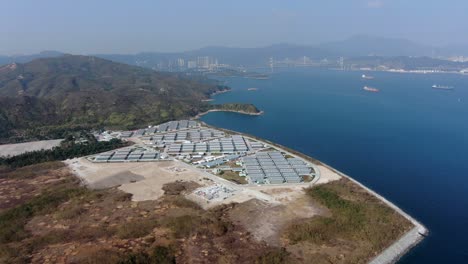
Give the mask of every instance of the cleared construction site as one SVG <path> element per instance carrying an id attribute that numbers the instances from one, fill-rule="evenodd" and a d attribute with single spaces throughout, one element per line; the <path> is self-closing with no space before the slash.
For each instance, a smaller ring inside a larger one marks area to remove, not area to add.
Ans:
<path id="1" fill-rule="evenodd" d="M 275 185 L 282 184 L 299 184 L 304 183 L 306 179 L 313 179 L 319 176 L 317 167 L 303 159 L 292 155 L 261 141 L 236 134 L 232 134 L 216 129 L 205 127 L 200 123 L 192 120 L 181 120 L 164 123 L 159 125 L 133 131 L 105 132 L 97 137 L 109 139 L 114 137 L 137 142 L 135 146 L 110 152 L 102 153 L 91 158 L 91 162 L 100 163 L 139 162 L 157 162 L 165 160 L 180 160 L 200 170 L 216 175 L 221 175 L 228 171 L 232 177 L 244 177 L 246 182 L 250 185 L 267 184 Z"/>

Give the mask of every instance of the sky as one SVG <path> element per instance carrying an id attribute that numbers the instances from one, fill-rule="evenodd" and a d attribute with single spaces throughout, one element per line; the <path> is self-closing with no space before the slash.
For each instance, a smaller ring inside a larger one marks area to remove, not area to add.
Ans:
<path id="1" fill-rule="evenodd" d="M 362 34 L 394 38 L 404 38 L 428 45 L 440 45 L 468 43 L 468 0 L 329 0 L 325 1 L 311 0 L 296 1 L 292 0 L 238 0 L 234 1 L 222 0 L 169 0 L 165 1 L 153 0 L 12 0 L 0 0 L 0 54 L 5 55 L 34 53 L 45 50 L 54 50 L 76 54 L 119 53 L 134 53 L 146 51 L 159 51 L 163 52 L 191 50 L 207 46 L 257 47 L 280 43 L 312 45 L 324 42 L 342 40 L 357 34 Z"/>

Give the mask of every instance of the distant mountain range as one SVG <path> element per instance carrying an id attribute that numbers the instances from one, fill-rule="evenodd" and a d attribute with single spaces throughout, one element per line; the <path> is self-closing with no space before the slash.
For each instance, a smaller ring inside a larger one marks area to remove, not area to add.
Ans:
<path id="1" fill-rule="evenodd" d="M 214 81 L 198 77 L 190 78 L 182 75 L 156 72 L 152 70 L 88 56 L 65 55 L 60 57 L 36 59 L 25 64 L 13 63 L 0 67 L 0 138 L 20 137 L 26 134 L 45 134 L 54 130 L 65 130 L 71 127 L 81 126 L 94 128 L 104 127 L 133 128 L 191 116 L 209 109 L 209 105 L 203 101 L 213 93 L 228 89 L 219 85 Z"/>
<path id="2" fill-rule="evenodd" d="M 62 52 L 54 51 L 44 51 L 36 54 L 26 55 L 1 56 L 0 54 L 0 65 L 8 64 L 16 62 L 17 63 L 26 63 L 39 58 L 50 58 L 62 56 L 63 54 Z"/>
<path id="3" fill-rule="evenodd" d="M 319 45 L 322 49 L 326 49 L 335 52 L 335 55 L 352 57 L 361 56 L 370 56 L 368 55 L 377 56 L 433 56 L 433 47 L 423 45 L 404 39 L 397 39 L 385 38 L 362 35 L 358 35 L 342 41 L 332 42 Z"/>
<path id="4" fill-rule="evenodd" d="M 174 60 L 178 58 L 186 58 L 195 59 L 200 56 L 208 56 L 217 58 L 221 64 L 222 63 L 239 66 L 251 66 L 266 65 L 272 57 L 276 60 L 285 58 L 296 59 L 306 56 L 314 60 L 326 58 L 335 59 L 342 56 L 346 58 L 368 56 L 393 57 L 400 56 L 412 56 L 416 57 L 425 56 L 433 56 L 445 54 L 450 54 L 442 48 L 434 48 L 416 43 L 403 39 L 394 39 L 375 37 L 362 35 L 358 35 L 342 41 L 330 42 L 312 46 L 299 45 L 283 43 L 265 47 L 253 48 L 237 48 L 213 46 L 195 50 L 177 53 L 164 53 L 150 52 L 124 55 L 118 54 L 97 54 L 96 56 L 120 62 L 150 67 L 155 66 L 158 62 L 165 61 Z"/>
<path id="5" fill-rule="evenodd" d="M 468 45 L 454 45 L 443 47 L 435 47 L 420 44 L 404 39 L 385 38 L 363 35 L 358 35 L 342 41 L 330 42 L 312 46 L 288 44 L 278 44 L 265 47 L 253 48 L 241 48 L 213 46 L 184 52 L 169 53 L 155 52 L 145 52 L 134 54 L 94 54 L 94 56 L 118 62 L 152 68 L 162 61 L 176 60 L 178 58 L 195 59 L 200 56 L 208 56 L 217 58 L 219 62 L 238 66 L 242 65 L 247 66 L 264 65 L 268 63 L 270 58 L 279 59 L 289 58 L 295 59 L 306 56 L 312 59 L 332 58 L 337 58 L 341 56 L 349 58 L 366 56 L 393 57 L 405 56 L 420 57 L 424 56 L 433 57 L 444 57 L 460 55 L 468 56 Z M 0 56 L 0 65 L 15 62 L 28 62 L 35 58 L 56 57 L 63 53 L 53 51 L 49 51 L 33 55 L 15 56 Z"/>

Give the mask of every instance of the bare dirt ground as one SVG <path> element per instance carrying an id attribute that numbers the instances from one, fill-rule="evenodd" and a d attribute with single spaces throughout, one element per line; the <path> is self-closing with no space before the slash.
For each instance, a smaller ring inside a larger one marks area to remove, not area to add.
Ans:
<path id="1" fill-rule="evenodd" d="M 320 179 L 314 184 L 324 184 L 329 182 L 338 180 L 342 178 L 340 175 L 326 167 L 322 165 L 316 165 L 320 171 Z"/>
<path id="2" fill-rule="evenodd" d="M 136 202 L 130 200 L 130 195 L 114 188 L 102 190 L 86 190 L 62 163 L 57 162 L 30 166 L 15 170 L 1 170 L 7 191 L 2 199 L 11 199 L 18 193 L 13 191 L 26 184 L 30 184 L 23 194 L 32 193 L 33 196 L 23 196 L 13 204 L 0 211 L 0 263 L 165 263 L 271 263 L 271 258 L 283 260 L 287 257 L 281 249 L 272 247 L 256 240 L 240 225 L 232 223 L 227 213 L 234 205 L 225 205 L 209 210 L 203 210 L 194 203 L 186 199 L 182 196 L 200 186 L 197 182 L 177 182 L 162 186 L 165 194 L 157 200 Z M 75 190 L 59 201 L 54 200 L 55 193 L 66 190 Z M 18 205 L 27 203 L 34 206 L 12 208 Z M 11 234 L 14 228 L 20 235 Z"/>
<path id="3" fill-rule="evenodd" d="M 117 163 L 93 163 L 84 158 L 79 158 L 65 161 L 68 165 L 73 173 L 79 177 L 88 187 L 96 189 L 101 189 L 119 186 L 118 188 L 123 191 L 132 194 L 132 201 L 158 200 L 164 193 L 162 185 L 178 181 L 191 182 L 195 182 L 202 186 L 208 186 L 216 184 L 220 184 L 233 189 L 235 193 L 226 199 L 214 200 L 209 201 L 201 197 L 194 194 L 187 195 L 188 198 L 196 202 L 205 209 L 213 208 L 219 205 L 233 203 L 241 203 L 254 198 L 271 203 L 279 203 L 270 195 L 261 191 L 244 187 L 197 169 L 179 161 L 141 162 Z"/>
<path id="4" fill-rule="evenodd" d="M 83 158 L 65 161 L 74 173 L 83 180 L 85 184 L 92 188 L 106 188 L 118 186 L 120 185 L 119 189 L 125 192 L 132 194 L 132 199 L 135 201 L 156 200 L 164 194 L 163 185 L 169 183 L 177 181 L 192 181 L 204 185 L 212 184 L 212 180 L 206 180 L 198 170 L 179 166 L 173 161 L 148 162 L 144 163 L 139 162 L 127 163 L 93 163 Z"/>
<path id="5" fill-rule="evenodd" d="M 281 201 L 281 203 L 275 204 L 268 203 L 255 199 L 239 204 L 229 213 L 234 222 L 241 225 L 254 235 L 252 236 L 260 241 L 266 242 L 272 246 L 281 246 L 280 235 L 284 227 L 294 220 L 311 218 L 316 215 L 328 215 L 327 209 L 314 202 L 306 196 L 303 190 L 296 187 L 297 188 L 271 188 L 261 191 L 271 196 L 277 201 Z"/>
<path id="6" fill-rule="evenodd" d="M 62 140 L 63 139 L 59 139 L 57 140 L 51 140 L 37 141 L 24 143 L 12 144 L 8 144 L 0 145 L 0 157 L 3 156 L 13 156 L 21 154 L 29 151 L 33 151 L 45 149 L 51 149 L 54 147 L 59 145 Z"/>

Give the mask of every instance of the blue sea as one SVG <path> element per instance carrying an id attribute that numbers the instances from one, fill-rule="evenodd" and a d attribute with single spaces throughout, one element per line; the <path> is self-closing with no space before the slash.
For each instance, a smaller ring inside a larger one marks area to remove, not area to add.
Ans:
<path id="1" fill-rule="evenodd" d="M 240 102 L 252 103 L 265 112 L 263 116 L 249 116 L 233 113 L 213 112 L 201 119 L 211 125 L 247 133 L 267 139 L 297 150 L 322 161 L 349 175 L 381 194 L 420 221 L 430 230 L 429 237 L 401 259 L 399 263 L 468 263 L 468 76 L 452 74 L 410 74 L 379 72 L 373 73 L 311 69 L 291 69 L 273 73 L 269 80 L 255 80 L 238 77 L 221 79 L 234 90 L 229 93 L 216 95 L 214 103 Z M 434 84 L 454 86 L 454 91 L 435 90 L 430 87 Z M 361 88 L 365 85 L 380 89 L 379 93 L 366 92 Z M 362 73 L 374 76 L 373 80 L 361 80 Z M 248 92 L 247 88 L 259 88 Z"/>

